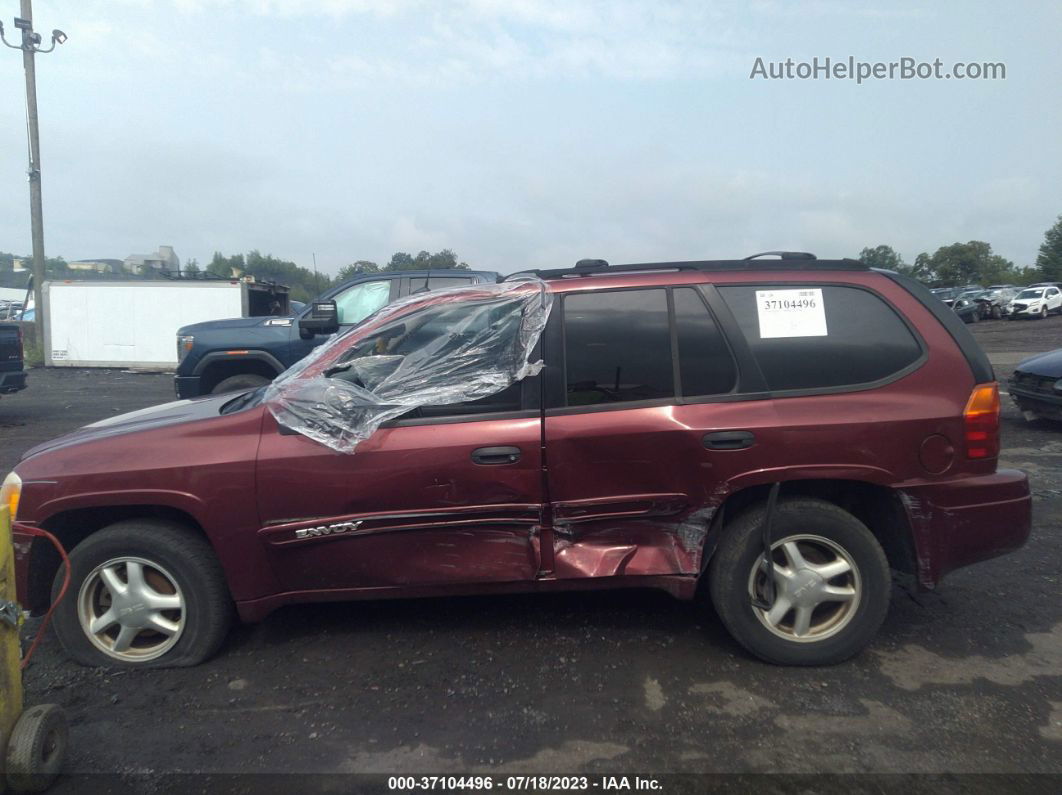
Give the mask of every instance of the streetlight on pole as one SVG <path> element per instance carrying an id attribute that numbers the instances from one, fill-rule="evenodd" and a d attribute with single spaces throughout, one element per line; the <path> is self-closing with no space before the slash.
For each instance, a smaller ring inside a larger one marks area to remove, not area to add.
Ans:
<path id="1" fill-rule="evenodd" d="M 56 44 L 63 44 L 68 37 L 60 30 L 53 30 L 49 49 L 41 49 L 41 35 L 32 30 L 32 0 L 21 0 L 21 16 L 14 19 L 14 26 L 21 30 L 22 44 L 10 44 L 5 37 L 2 22 L 0 22 L 0 40 L 8 47 L 22 50 L 26 83 L 27 105 L 27 122 L 29 142 L 29 162 L 27 174 L 30 186 L 34 300 L 38 333 L 38 345 L 43 346 L 44 312 L 42 297 L 42 286 L 45 276 L 45 264 L 39 135 L 34 56 L 38 53 L 48 53 L 55 49 Z"/>

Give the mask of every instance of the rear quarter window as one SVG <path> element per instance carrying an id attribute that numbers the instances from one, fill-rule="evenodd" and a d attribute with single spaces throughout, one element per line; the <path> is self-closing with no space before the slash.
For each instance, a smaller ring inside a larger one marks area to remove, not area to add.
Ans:
<path id="1" fill-rule="evenodd" d="M 862 385 L 882 380 L 900 373 L 921 359 L 923 352 L 921 344 L 895 310 L 878 296 L 867 290 L 851 287 L 824 285 L 807 285 L 758 284 L 754 285 L 724 285 L 717 288 L 735 316 L 761 369 L 771 391 L 824 389 Z M 814 336 L 762 337 L 756 291 L 821 289 L 825 316 L 826 334 Z"/>

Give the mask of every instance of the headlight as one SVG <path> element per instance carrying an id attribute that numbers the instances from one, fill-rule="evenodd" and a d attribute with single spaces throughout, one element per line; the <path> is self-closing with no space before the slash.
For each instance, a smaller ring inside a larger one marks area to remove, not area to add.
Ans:
<path id="1" fill-rule="evenodd" d="M 9 509 L 11 521 L 15 520 L 19 503 L 22 485 L 21 479 L 16 473 L 12 471 L 7 476 L 0 487 L 0 505 L 6 506 Z"/>
<path id="2" fill-rule="evenodd" d="M 180 363 L 187 355 L 192 348 L 194 343 L 194 335 L 178 335 L 177 340 L 177 351 L 178 363 Z"/>

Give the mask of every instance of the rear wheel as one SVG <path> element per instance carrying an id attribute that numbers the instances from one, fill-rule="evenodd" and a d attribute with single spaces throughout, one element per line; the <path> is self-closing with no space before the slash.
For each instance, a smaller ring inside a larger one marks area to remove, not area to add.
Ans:
<path id="1" fill-rule="evenodd" d="M 1002 315 L 1002 310 L 998 305 L 994 305 L 991 307 L 990 314 L 991 318 L 996 320 L 1001 319 Z"/>
<path id="2" fill-rule="evenodd" d="M 119 522 L 88 537 L 70 552 L 72 575 L 69 592 L 55 610 L 53 627 L 65 651 L 77 661 L 88 666 L 161 667 L 196 665 L 211 656 L 223 642 L 231 621 L 232 603 L 221 567 L 207 541 L 187 529 L 176 524 L 146 519 Z M 53 600 L 58 596 L 65 572 L 60 568 L 53 586 Z"/>
<path id="3" fill-rule="evenodd" d="M 255 389 L 270 383 L 270 379 L 257 374 L 242 374 L 231 376 L 221 381 L 211 390 L 211 394 L 220 394 L 238 391 L 247 391 Z"/>
<path id="4" fill-rule="evenodd" d="M 883 551 L 871 532 L 855 517 L 831 503 L 809 497 L 779 501 L 772 524 L 772 566 L 773 598 L 768 606 L 754 607 L 754 600 L 764 601 L 768 595 L 762 562 L 763 550 L 761 530 L 766 506 L 750 508 L 727 526 L 709 569 L 709 590 L 718 614 L 733 636 L 750 652 L 771 663 L 793 665 L 821 665 L 838 663 L 861 651 L 874 637 L 888 610 L 890 584 L 889 567 Z"/>

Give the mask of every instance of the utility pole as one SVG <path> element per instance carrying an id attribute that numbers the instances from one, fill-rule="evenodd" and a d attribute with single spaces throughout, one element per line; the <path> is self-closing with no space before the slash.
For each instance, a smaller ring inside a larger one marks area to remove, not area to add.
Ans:
<path id="1" fill-rule="evenodd" d="M 42 285 L 45 279 L 45 264 L 39 133 L 35 70 L 35 56 L 38 52 L 47 53 L 55 49 L 56 44 L 65 42 L 67 36 L 61 30 L 53 30 L 49 49 L 40 49 L 41 36 L 32 29 L 32 0 L 21 0 L 20 17 L 14 20 L 15 27 L 21 31 L 22 39 L 21 45 L 15 45 L 8 42 L 4 36 L 3 26 L 0 22 L 0 40 L 9 47 L 22 50 L 26 84 L 26 108 L 29 143 L 29 160 L 27 173 L 30 186 L 31 220 L 33 263 L 33 281 L 36 327 L 38 331 L 38 345 L 43 347 L 44 311 L 42 296 Z"/>

